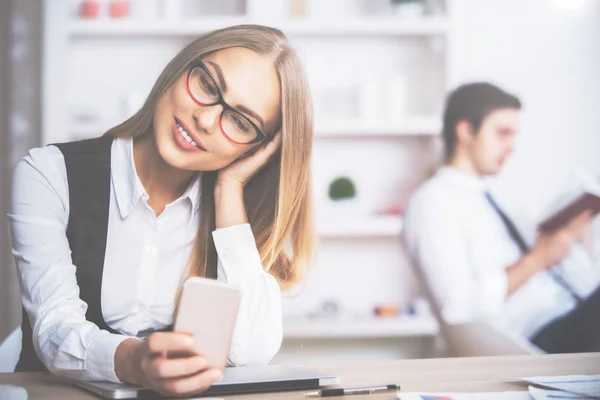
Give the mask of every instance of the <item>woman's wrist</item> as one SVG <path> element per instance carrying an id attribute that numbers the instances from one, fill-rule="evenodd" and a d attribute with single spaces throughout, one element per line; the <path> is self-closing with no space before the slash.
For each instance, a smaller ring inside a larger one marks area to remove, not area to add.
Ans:
<path id="1" fill-rule="evenodd" d="M 243 193 L 244 185 L 237 181 L 218 179 L 215 183 L 215 197 L 219 193 L 225 192 L 232 193 Z"/>
<path id="2" fill-rule="evenodd" d="M 142 344 L 142 340 L 131 338 L 123 341 L 117 348 L 115 354 L 115 373 L 118 379 L 123 382 L 139 385 L 140 384 L 139 375 L 139 362 L 138 349 Z"/>
<path id="3" fill-rule="evenodd" d="M 243 224 L 248 222 L 244 203 L 244 187 L 240 183 L 224 181 L 216 181 L 214 191 L 216 226 L 218 228 L 224 228 L 236 225 Z"/>

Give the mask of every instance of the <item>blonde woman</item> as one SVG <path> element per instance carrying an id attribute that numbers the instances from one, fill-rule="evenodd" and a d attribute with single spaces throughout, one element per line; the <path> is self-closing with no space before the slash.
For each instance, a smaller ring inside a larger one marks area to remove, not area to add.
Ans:
<path id="1" fill-rule="evenodd" d="M 203 391 L 220 378 L 222 371 L 207 369 L 203 355 L 193 353 L 191 337 L 169 331 L 180 286 L 186 276 L 205 276 L 240 285 L 243 297 L 229 356 L 229 365 L 267 364 L 278 350 L 282 339 L 280 291 L 298 282 L 309 262 L 313 244 L 310 172 L 313 129 L 312 107 L 307 83 L 298 58 L 280 30 L 246 24 L 216 31 L 194 40 L 169 63 L 159 77 L 141 110 L 100 138 L 33 149 L 16 167 L 10 218 L 14 252 L 19 272 L 24 310 L 23 348 L 17 370 L 44 370 L 85 380 L 121 381 L 141 385 L 165 394 L 187 394 Z"/>

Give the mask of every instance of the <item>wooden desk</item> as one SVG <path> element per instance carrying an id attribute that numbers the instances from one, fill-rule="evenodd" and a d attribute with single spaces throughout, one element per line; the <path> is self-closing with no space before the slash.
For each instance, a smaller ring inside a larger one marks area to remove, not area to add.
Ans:
<path id="1" fill-rule="evenodd" d="M 438 359 L 404 360 L 348 365 L 319 366 L 318 369 L 337 374 L 341 379 L 341 384 L 345 387 L 399 383 L 404 391 L 465 391 L 463 392 L 525 390 L 526 387 L 508 383 L 511 377 L 520 377 L 540 375 L 600 374 L 600 353 L 582 354 L 548 355 Z M 23 387 L 27 392 L 27 400 L 44 399 L 70 400 L 75 399 L 98 399 L 98 397 L 59 381 L 47 373 L 15 373 L 11 374 L 0 374 L 0 385 L 13 385 Z M 300 399 L 307 400 L 303 395 L 304 391 L 248 395 L 226 396 L 227 400 L 237 400 L 280 399 L 285 400 Z M 396 393 L 389 392 L 375 395 L 355 396 L 346 396 L 345 399 L 393 400 Z"/>

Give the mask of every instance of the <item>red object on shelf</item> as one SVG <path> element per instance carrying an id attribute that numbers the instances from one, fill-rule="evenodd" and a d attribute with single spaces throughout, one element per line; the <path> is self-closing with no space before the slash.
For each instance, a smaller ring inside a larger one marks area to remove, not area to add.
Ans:
<path id="1" fill-rule="evenodd" d="M 113 18 L 122 18 L 126 17 L 129 13 L 129 2 L 125 0 L 112 0 L 109 5 L 109 15 Z"/>
<path id="2" fill-rule="evenodd" d="M 398 316 L 400 313 L 400 309 L 397 305 L 391 304 L 382 304 L 377 306 L 376 306 L 373 311 L 376 316 L 381 317 L 391 317 Z"/>
<path id="3" fill-rule="evenodd" d="M 93 19 L 97 18 L 99 14 L 100 6 L 99 1 L 95 0 L 85 0 L 81 2 L 79 11 L 80 13 L 80 17 L 86 19 Z"/>
<path id="4" fill-rule="evenodd" d="M 403 207 L 395 205 L 391 205 L 393 206 L 389 206 L 382 210 L 382 213 L 385 215 L 393 215 L 397 216 L 402 215 L 404 211 Z"/>

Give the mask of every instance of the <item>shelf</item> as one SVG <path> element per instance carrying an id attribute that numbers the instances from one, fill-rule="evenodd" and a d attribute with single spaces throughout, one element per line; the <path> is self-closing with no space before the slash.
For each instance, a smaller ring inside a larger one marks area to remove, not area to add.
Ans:
<path id="1" fill-rule="evenodd" d="M 324 218 L 319 221 L 317 229 L 319 236 L 324 237 L 397 237 L 401 235 L 402 231 L 403 221 L 400 216 L 372 216 L 374 217 L 356 218 Z"/>
<path id="2" fill-rule="evenodd" d="M 340 137 L 383 137 L 406 136 L 436 136 L 440 134 L 441 128 L 441 122 L 439 118 L 435 117 L 408 117 L 403 121 L 394 122 L 378 121 L 354 121 L 350 120 L 340 121 L 325 121 L 317 122 L 315 126 L 315 135 L 318 137 L 329 137 L 333 138 Z"/>
<path id="3" fill-rule="evenodd" d="M 329 339 L 352 338 L 378 338 L 435 336 L 438 332 L 438 326 L 434 316 L 404 316 L 400 317 L 380 318 L 320 320 L 292 319 L 283 319 L 283 333 L 285 339 Z"/>
<path id="4" fill-rule="evenodd" d="M 89 138 L 96 137 L 101 135 L 113 127 L 117 125 L 117 123 L 113 124 L 107 123 L 91 123 L 87 124 L 83 123 L 75 123 L 70 125 L 68 131 L 71 137 L 76 138 Z"/>
<path id="5" fill-rule="evenodd" d="M 317 121 L 315 125 L 315 137 L 319 138 L 376 137 L 428 136 L 427 137 L 439 135 L 441 124 L 438 118 L 430 117 L 410 117 L 402 122 L 394 123 L 344 120 L 346 121 Z M 83 124 L 79 123 L 71 125 L 69 131 L 72 137 L 92 137 L 99 136 L 118 123 L 97 123 Z"/>
<path id="6" fill-rule="evenodd" d="M 245 17 L 222 17 L 216 16 L 210 18 L 206 17 L 171 21 L 167 20 L 131 20 L 119 21 L 103 19 L 95 20 L 75 20 L 70 23 L 68 29 L 71 35 L 75 37 L 98 36 L 197 36 L 213 30 L 235 25 L 252 23 L 266 25 L 281 29 L 288 35 L 322 35 L 331 36 L 354 35 L 409 35 L 416 36 L 445 34 L 448 30 L 448 17 L 416 17 L 412 18 L 368 17 L 336 20 L 328 19 L 313 19 L 263 20 Z"/>

